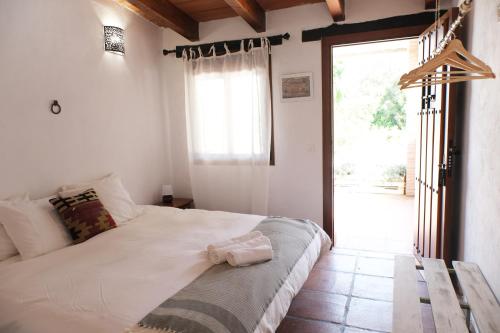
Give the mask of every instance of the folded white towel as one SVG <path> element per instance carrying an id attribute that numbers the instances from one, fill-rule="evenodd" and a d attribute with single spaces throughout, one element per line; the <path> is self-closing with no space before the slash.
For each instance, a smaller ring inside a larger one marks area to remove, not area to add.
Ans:
<path id="1" fill-rule="evenodd" d="M 226 247 L 233 244 L 237 243 L 241 243 L 249 240 L 255 238 L 262 236 L 262 233 L 259 231 L 253 231 L 251 232 L 239 237 L 232 238 L 228 240 L 208 245 L 207 248 L 208 251 L 214 250 L 215 248 L 219 248 Z"/>
<path id="2" fill-rule="evenodd" d="M 267 246 L 271 248 L 271 243 L 268 237 L 262 235 L 258 237 L 242 242 L 238 243 L 234 243 L 224 247 L 215 248 L 208 251 L 208 256 L 210 261 L 214 264 L 219 264 L 225 262 L 227 259 L 227 253 L 232 250 L 241 249 L 248 249 L 255 248 L 263 246 Z"/>
<path id="3" fill-rule="evenodd" d="M 272 247 L 264 245 L 255 248 L 251 248 L 233 249 L 227 253 L 227 260 L 230 265 L 235 266 L 246 266 L 254 264 L 261 263 L 268 260 L 271 260 L 273 256 L 273 252 Z"/>

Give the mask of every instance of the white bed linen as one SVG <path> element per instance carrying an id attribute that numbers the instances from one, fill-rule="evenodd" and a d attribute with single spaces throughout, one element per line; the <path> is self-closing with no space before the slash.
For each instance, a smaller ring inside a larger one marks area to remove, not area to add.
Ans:
<path id="1" fill-rule="evenodd" d="M 0 327 L 17 322 L 24 328 L 23 333 L 67 332 L 78 333 L 119 333 L 132 326 L 158 305 L 184 287 L 211 266 L 206 254 L 207 244 L 244 234 L 254 228 L 264 217 L 260 216 L 196 210 L 181 210 L 173 208 L 148 206 L 144 214 L 124 225 L 99 235 L 83 243 L 58 250 L 39 257 L 6 265 L 0 266 Z M 277 313 L 264 320 L 263 326 L 272 327 L 272 322 L 278 322 L 285 313 Z M 287 309 L 292 295 L 280 306 Z M 322 244 L 329 238 L 323 236 Z"/>
<path id="2" fill-rule="evenodd" d="M 22 260 L 21 256 L 18 254 L 19 255 L 12 256 L 4 260 L 0 261 L 0 270 L 4 267 L 5 267 L 11 264 L 18 262 Z"/>
<path id="3" fill-rule="evenodd" d="M 297 295 L 308 277 L 310 272 L 320 255 L 329 251 L 331 244 L 331 240 L 322 229 L 315 237 L 302 256 L 298 261 L 290 273 L 287 279 L 273 299 L 255 330 L 254 333 L 271 333 L 275 331 L 288 311 L 289 307 L 294 296 Z"/>

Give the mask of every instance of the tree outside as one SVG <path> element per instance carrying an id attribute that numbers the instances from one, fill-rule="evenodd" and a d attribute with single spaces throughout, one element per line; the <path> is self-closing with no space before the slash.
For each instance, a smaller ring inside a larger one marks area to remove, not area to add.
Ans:
<path id="1" fill-rule="evenodd" d="M 392 42 L 334 48 L 333 52 L 334 104 L 334 173 L 336 190 L 344 189 L 372 192 L 392 190 L 401 191 L 406 173 L 407 146 L 406 127 L 407 120 L 406 95 L 398 88 L 397 83 L 402 73 L 401 69 L 410 67 L 406 41 Z"/>

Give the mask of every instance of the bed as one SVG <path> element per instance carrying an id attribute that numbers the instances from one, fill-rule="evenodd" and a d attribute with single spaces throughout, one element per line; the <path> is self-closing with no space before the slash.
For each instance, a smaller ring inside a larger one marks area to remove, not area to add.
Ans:
<path id="1" fill-rule="evenodd" d="M 212 266 L 207 258 L 205 250 L 207 244 L 248 233 L 266 217 L 261 216 L 199 210 L 183 210 L 167 207 L 143 206 L 144 213 L 120 227 L 98 235 L 83 243 L 58 250 L 32 259 L 21 261 L 13 259 L 0 265 L 0 333 L 44 333 L 48 332 L 97 333 L 125 333 L 157 306 L 186 286 Z M 298 292 L 321 253 L 328 250 L 331 244 L 328 236 L 321 229 L 309 244 L 268 306 L 254 332 L 273 332 L 286 314 L 292 299 Z"/>

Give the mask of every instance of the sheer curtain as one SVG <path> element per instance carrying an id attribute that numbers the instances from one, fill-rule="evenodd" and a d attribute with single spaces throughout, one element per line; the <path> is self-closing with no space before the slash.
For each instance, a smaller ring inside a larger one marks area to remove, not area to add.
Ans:
<path id="1" fill-rule="evenodd" d="M 271 104 L 269 74 L 269 47 L 267 39 L 261 39 L 261 47 L 253 47 L 251 42 L 246 52 L 243 47 L 236 53 L 230 53 L 227 48 L 225 55 L 215 57 L 215 47 L 211 51 L 212 56 L 196 58 L 194 53 L 184 55 L 187 118 L 190 162 L 191 185 L 196 206 L 203 209 L 220 210 L 267 215 L 271 135 Z"/>

